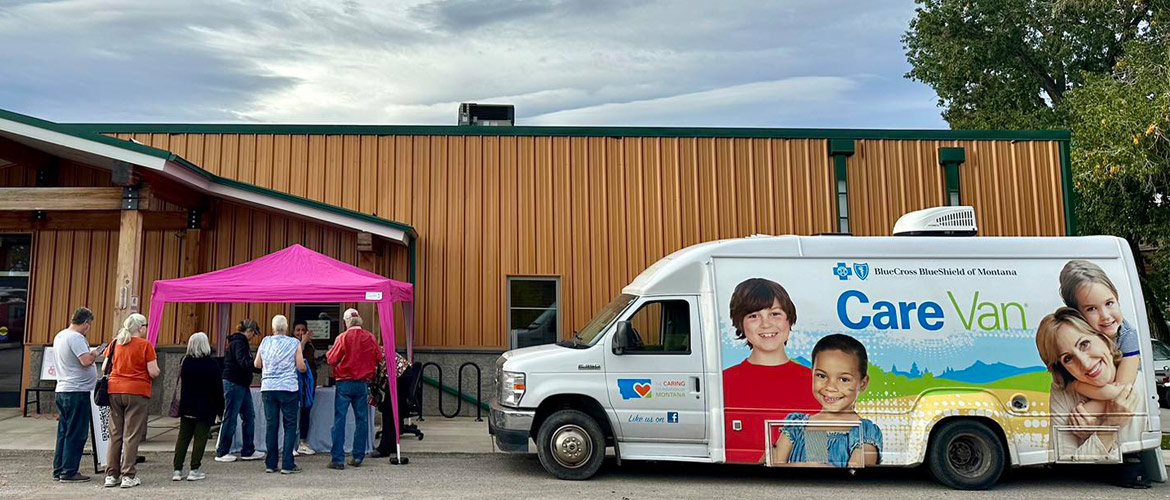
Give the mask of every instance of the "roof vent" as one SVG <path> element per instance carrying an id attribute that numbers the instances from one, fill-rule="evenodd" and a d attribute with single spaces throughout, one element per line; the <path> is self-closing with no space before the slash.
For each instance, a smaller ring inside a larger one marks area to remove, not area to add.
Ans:
<path id="1" fill-rule="evenodd" d="M 515 120 L 514 105 L 492 104 L 462 103 L 459 108 L 458 125 L 463 126 L 513 126 Z"/>
<path id="2" fill-rule="evenodd" d="M 904 215 L 894 224 L 893 234 L 897 236 L 975 236 L 977 232 L 974 209 L 969 206 L 948 206 L 932 208 L 911 212 Z"/>

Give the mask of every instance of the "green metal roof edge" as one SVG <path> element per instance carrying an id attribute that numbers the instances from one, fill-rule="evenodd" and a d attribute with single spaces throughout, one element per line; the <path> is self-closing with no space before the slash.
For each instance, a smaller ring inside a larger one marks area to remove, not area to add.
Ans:
<path id="1" fill-rule="evenodd" d="M 215 183 L 229 186 L 319 209 L 400 230 L 408 234 L 413 239 L 418 237 L 414 228 L 406 224 L 327 204 L 223 177 L 213 174 L 172 152 L 104 135 L 94 131 L 65 124 L 61 124 L 5 110 L 0 108 L 0 118 L 60 133 L 84 140 L 88 140 L 127 150 L 149 155 L 168 161 L 172 161 Z"/>
<path id="2" fill-rule="evenodd" d="M 963 140 L 998 140 L 1043 141 L 1068 140 L 1071 132 L 1064 130 L 935 130 L 788 128 L 628 127 L 519 126 L 509 127 L 390 125 L 281 125 L 259 124 L 162 124 L 76 123 L 68 126 L 94 133 L 218 133 L 223 134 L 390 135 L 483 136 L 529 136 L 729 138 L 839 139 Z"/>
<path id="3" fill-rule="evenodd" d="M 228 186 L 263 195 L 290 201 L 301 205 L 319 209 L 333 213 L 362 220 L 403 231 L 413 239 L 417 237 L 417 232 L 412 226 L 395 221 L 309 199 L 216 175 L 209 172 L 181 157 L 172 153 L 169 160 L 178 163 L 215 183 Z"/>

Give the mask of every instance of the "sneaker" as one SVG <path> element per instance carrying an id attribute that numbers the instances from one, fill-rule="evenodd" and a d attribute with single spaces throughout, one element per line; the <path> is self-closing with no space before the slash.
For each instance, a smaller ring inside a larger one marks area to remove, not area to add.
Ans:
<path id="1" fill-rule="evenodd" d="M 354 467 L 359 467 L 362 465 L 362 461 L 351 458 L 347 462 L 349 466 Z"/>
<path id="2" fill-rule="evenodd" d="M 206 478 L 206 474 L 200 470 L 196 469 L 189 472 L 187 477 L 187 481 L 197 481 L 202 480 Z"/>
<path id="3" fill-rule="evenodd" d="M 250 455 L 242 455 L 239 457 L 241 460 L 250 461 L 264 459 L 267 455 L 263 452 L 255 451 Z"/>
<path id="4" fill-rule="evenodd" d="M 272 468 L 266 468 L 265 471 L 265 473 L 273 473 L 277 472 L 277 470 Z"/>
<path id="5" fill-rule="evenodd" d="M 301 468 L 295 465 L 293 469 L 284 469 L 280 470 L 281 475 L 285 475 L 294 474 L 302 472 Z"/>
<path id="6" fill-rule="evenodd" d="M 214 457 L 215 462 L 234 462 L 239 458 L 235 455 L 227 454 L 226 455 Z"/>
<path id="7" fill-rule="evenodd" d="M 120 482 L 119 478 L 112 476 L 106 476 L 104 482 L 104 487 L 109 488 L 118 486 Z"/>
<path id="8" fill-rule="evenodd" d="M 172 476 L 172 481 L 180 481 L 183 479 L 181 470 L 174 470 Z M 109 486 L 109 484 L 106 485 Z"/>
<path id="9" fill-rule="evenodd" d="M 90 476 L 86 476 L 78 473 L 76 473 L 66 476 L 61 476 L 60 482 L 65 483 L 76 483 L 87 482 L 91 480 Z"/>
<path id="10" fill-rule="evenodd" d="M 135 477 L 122 477 L 120 488 L 131 488 L 140 485 L 141 483 L 139 479 Z"/>
<path id="11" fill-rule="evenodd" d="M 342 463 L 335 462 L 331 462 L 327 467 L 330 469 L 339 470 L 344 470 L 346 466 Z"/>
<path id="12" fill-rule="evenodd" d="M 388 457 L 390 453 L 384 453 L 379 450 L 375 448 L 369 455 L 366 455 L 371 458 L 381 458 Z"/>
<path id="13" fill-rule="evenodd" d="M 302 441 L 298 447 L 294 452 L 294 454 L 304 455 L 309 456 L 313 455 L 316 453 L 306 442 Z"/>

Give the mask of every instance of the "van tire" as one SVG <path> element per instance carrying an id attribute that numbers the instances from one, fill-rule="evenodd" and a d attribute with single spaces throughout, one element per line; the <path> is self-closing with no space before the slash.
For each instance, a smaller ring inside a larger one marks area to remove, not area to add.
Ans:
<path id="1" fill-rule="evenodd" d="M 559 479 L 570 480 L 583 480 L 591 478 L 599 471 L 605 456 L 605 439 L 601 427 L 592 417 L 578 410 L 566 409 L 555 412 L 542 422 L 536 438 L 537 453 L 542 466 L 550 473 Z"/>
<path id="2" fill-rule="evenodd" d="M 995 432 L 982 423 L 969 420 L 956 420 L 943 424 L 932 436 L 927 453 L 927 461 L 931 472 L 937 481 L 954 489 L 967 490 L 982 490 L 989 489 L 997 483 L 1005 469 L 1006 455 L 1003 445 Z"/>

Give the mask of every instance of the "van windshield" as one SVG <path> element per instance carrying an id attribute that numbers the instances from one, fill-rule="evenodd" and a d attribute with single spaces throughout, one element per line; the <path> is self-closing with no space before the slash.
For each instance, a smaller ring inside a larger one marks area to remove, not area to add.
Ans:
<path id="1" fill-rule="evenodd" d="M 591 320 L 579 331 L 573 337 L 573 341 L 574 345 L 583 346 L 592 346 L 598 339 L 606 327 L 626 308 L 636 299 L 636 295 L 622 294 L 618 296 L 606 306 Z"/>

